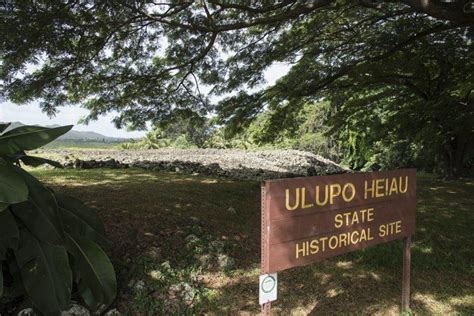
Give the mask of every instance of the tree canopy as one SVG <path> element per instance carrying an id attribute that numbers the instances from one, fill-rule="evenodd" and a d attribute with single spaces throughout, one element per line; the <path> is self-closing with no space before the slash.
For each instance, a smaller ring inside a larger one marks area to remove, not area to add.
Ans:
<path id="1" fill-rule="evenodd" d="M 0 77 L 3 97 L 18 103 L 40 100 L 42 108 L 53 115 L 59 106 L 78 103 L 91 111 L 86 121 L 109 111 L 117 111 L 116 125 L 142 129 L 147 121 L 157 123 L 183 117 L 187 119 L 200 118 L 213 112 L 231 133 L 243 130 L 261 111 L 268 110 L 272 114 L 264 128 L 269 139 L 280 129 L 293 126 L 296 117 L 305 104 L 328 98 L 338 110 L 339 126 L 357 124 L 358 128 L 384 119 L 382 131 L 389 126 L 392 134 L 417 130 L 410 134 L 434 133 L 443 139 L 437 143 L 447 148 L 453 137 L 471 141 L 472 131 L 467 127 L 472 120 L 473 58 L 472 42 L 474 19 L 474 5 L 469 1 L 287 1 L 231 1 L 204 0 L 155 2 L 135 1 L 13 1 L 1 4 L 1 58 Z M 272 86 L 264 87 L 264 71 L 277 61 L 289 64 L 291 70 Z M 418 129 L 421 123 L 440 127 L 434 130 Z M 389 113 L 381 119 L 380 112 Z M 359 121 L 349 120 L 357 116 Z"/>

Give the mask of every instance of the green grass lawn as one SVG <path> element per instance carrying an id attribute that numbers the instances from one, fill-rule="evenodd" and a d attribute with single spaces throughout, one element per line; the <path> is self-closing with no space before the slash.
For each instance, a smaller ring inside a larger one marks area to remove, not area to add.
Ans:
<path id="1" fill-rule="evenodd" d="M 72 194 L 98 209 L 100 217 L 104 220 L 112 245 L 108 251 L 116 267 L 119 283 L 119 293 L 115 306 L 127 314 L 189 313 L 232 314 L 238 312 L 254 314 L 259 313 L 258 298 L 258 284 L 260 252 L 260 183 L 136 170 L 53 170 L 37 169 L 33 173 L 57 190 Z M 474 180 L 442 181 L 427 175 L 419 175 L 418 180 L 417 232 L 413 239 L 412 258 L 412 311 L 418 315 L 474 314 Z M 271 307 L 277 314 L 363 314 L 398 315 L 401 295 L 402 241 L 395 241 L 345 255 L 304 267 L 279 272 L 279 298 Z"/>

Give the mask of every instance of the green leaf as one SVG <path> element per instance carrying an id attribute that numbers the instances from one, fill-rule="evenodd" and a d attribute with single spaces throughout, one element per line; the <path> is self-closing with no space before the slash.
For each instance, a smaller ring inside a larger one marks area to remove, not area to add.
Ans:
<path id="1" fill-rule="evenodd" d="M 15 260 L 11 260 L 6 263 L 7 267 L 8 265 L 8 269 L 11 279 L 10 286 L 6 286 L 4 283 L 4 297 L 9 299 L 13 299 L 17 298 L 26 294 L 23 285 L 21 277 L 21 272 L 16 261 Z"/>
<path id="2" fill-rule="evenodd" d="M 44 164 L 48 164 L 57 168 L 63 168 L 63 166 L 58 162 L 44 158 L 40 157 L 30 156 L 25 155 L 25 156 L 20 157 L 20 160 L 26 165 L 30 166 L 37 167 Z"/>
<path id="3" fill-rule="evenodd" d="M 11 125 L 11 123 L 2 123 L 4 124 L 0 124 L 0 133 L 1 133 Z"/>
<path id="4" fill-rule="evenodd" d="M 18 245 L 19 239 L 19 232 L 17 224 L 13 216 L 9 210 L 4 210 L 6 211 L 0 212 L 0 261 L 5 259 L 5 253 L 7 248 L 16 249 Z"/>
<path id="5" fill-rule="evenodd" d="M 101 244 L 107 244 L 108 242 L 106 235 L 104 226 L 102 222 L 98 217 L 96 211 L 86 205 L 81 201 L 72 197 L 58 193 L 54 193 L 59 206 L 60 215 L 63 221 L 65 231 L 66 231 L 75 238 L 89 239 Z"/>
<path id="6" fill-rule="evenodd" d="M 72 277 L 67 254 L 65 247 L 56 246 L 45 243 L 41 243 L 30 233 L 26 230 L 22 230 L 20 244 L 18 249 L 15 253 L 16 260 L 20 269 L 24 287 L 30 300 L 41 313 L 47 315 L 58 315 L 60 311 L 68 308 L 70 304 L 70 299 L 72 287 Z"/>
<path id="7" fill-rule="evenodd" d="M 39 238 L 43 241 L 58 244 L 62 244 L 63 237 L 63 232 L 59 216 L 57 203 L 53 193 L 34 177 L 27 172 L 20 168 L 15 167 L 15 171 L 22 177 L 28 188 L 29 194 L 28 201 L 29 205 L 25 204 L 13 208 L 15 214 L 22 219 L 22 220 L 28 228 L 34 232 L 37 238 Z"/>
<path id="8" fill-rule="evenodd" d="M 10 204 L 6 203 L 0 202 L 0 212 L 6 209 L 9 205 Z"/>
<path id="9" fill-rule="evenodd" d="M 113 301 L 116 295 L 116 279 L 114 269 L 108 257 L 98 245 L 91 241 L 86 239 L 76 239 L 66 233 L 66 243 L 68 251 L 73 255 L 76 269 L 79 271 L 81 287 L 84 289 L 89 289 L 91 294 L 84 297 L 85 301 L 91 308 L 96 309 L 102 305 L 109 306 Z M 84 290 L 83 293 L 88 292 Z"/>
<path id="10" fill-rule="evenodd" d="M 58 137 L 68 132 L 72 128 L 72 124 L 68 126 L 65 126 L 53 128 L 49 128 L 36 126 L 22 126 L 9 131 L 0 136 L 0 154 L 13 154 L 23 150 L 31 150 L 42 146 L 52 141 Z"/>
<path id="11" fill-rule="evenodd" d="M 64 242 L 60 232 L 53 220 L 49 217 L 43 212 L 34 204 L 29 201 L 17 204 L 11 206 L 13 214 L 18 217 L 21 221 L 35 236 L 35 237 L 44 242 L 53 244 L 58 245 L 62 245 Z"/>
<path id="12" fill-rule="evenodd" d="M 90 288 L 89 289 L 83 280 L 79 280 L 77 286 L 79 294 L 80 294 L 87 306 L 93 306 L 97 304 L 101 305 L 95 301 L 94 296 Z"/>
<path id="13" fill-rule="evenodd" d="M 28 199 L 36 204 L 41 207 L 41 209 L 51 217 L 57 216 L 57 203 L 53 193 L 43 185 L 40 181 L 30 174 L 24 170 L 15 166 L 13 166 L 16 173 L 21 176 L 28 189 L 29 196 Z"/>
<path id="14" fill-rule="evenodd" d="M 19 203 L 27 200 L 28 196 L 28 189 L 26 184 L 24 180 L 18 174 L 15 170 L 15 166 L 1 165 L 0 163 L 0 202 L 3 205 L 0 205 L 0 210 L 4 210 L 4 203 L 8 204 Z"/>

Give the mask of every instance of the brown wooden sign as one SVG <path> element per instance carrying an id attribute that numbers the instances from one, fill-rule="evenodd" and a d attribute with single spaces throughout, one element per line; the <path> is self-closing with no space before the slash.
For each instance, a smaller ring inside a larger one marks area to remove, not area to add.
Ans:
<path id="1" fill-rule="evenodd" d="M 413 235 L 415 230 L 416 188 L 416 169 L 404 169 L 394 171 L 363 173 L 283 179 L 265 181 L 262 185 L 262 273 L 270 273 L 304 265 L 337 255 L 389 241 Z"/>

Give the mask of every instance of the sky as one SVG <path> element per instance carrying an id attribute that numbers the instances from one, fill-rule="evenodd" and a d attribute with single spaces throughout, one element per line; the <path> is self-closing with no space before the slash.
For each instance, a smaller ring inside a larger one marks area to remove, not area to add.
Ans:
<path id="1" fill-rule="evenodd" d="M 55 117 L 49 118 L 46 114 L 42 112 L 37 101 L 26 105 L 18 105 L 7 102 L 0 103 L 0 122 L 13 122 L 18 121 L 24 124 L 39 125 L 51 125 L 55 124 L 62 125 L 75 125 L 73 129 L 80 131 L 93 131 L 111 137 L 139 138 L 145 135 L 146 131 L 134 131 L 130 132 L 123 129 L 116 129 L 114 125 L 111 121 L 115 115 L 112 113 L 99 117 L 98 121 L 93 121 L 86 125 L 79 125 L 78 120 L 89 112 L 79 106 L 71 106 L 61 107 Z M 289 67 L 287 64 L 277 63 L 268 68 L 264 75 L 268 85 L 273 85 L 277 79 L 288 73 Z"/>

